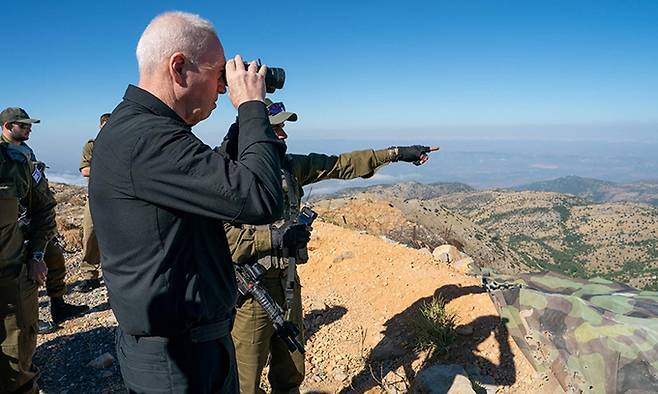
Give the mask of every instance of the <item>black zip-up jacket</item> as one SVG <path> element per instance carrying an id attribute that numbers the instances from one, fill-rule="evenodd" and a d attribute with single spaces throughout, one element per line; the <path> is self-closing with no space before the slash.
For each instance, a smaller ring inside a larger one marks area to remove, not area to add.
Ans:
<path id="1" fill-rule="evenodd" d="M 190 127 L 169 107 L 147 91 L 131 85 L 96 139 L 89 186 L 90 206 L 102 257 L 102 267 L 112 309 L 123 331 L 131 335 L 168 336 L 179 335 L 191 327 L 222 320 L 229 316 L 235 304 L 236 288 L 234 273 L 222 221 L 227 220 L 238 223 L 266 224 L 281 216 L 283 199 L 280 174 L 285 145 L 278 141 L 269 123 L 263 102 L 253 101 L 242 104 L 239 109 L 238 160 L 232 161 L 224 154 L 213 151 L 193 134 Z"/>

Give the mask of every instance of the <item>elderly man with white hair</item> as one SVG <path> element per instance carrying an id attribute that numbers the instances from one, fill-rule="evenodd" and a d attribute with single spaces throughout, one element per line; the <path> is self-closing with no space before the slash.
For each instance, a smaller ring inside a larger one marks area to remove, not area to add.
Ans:
<path id="1" fill-rule="evenodd" d="M 270 126 L 264 100 L 266 67 L 260 68 L 253 62 L 246 68 L 239 55 L 225 62 L 223 48 L 212 25 L 198 16 L 172 11 L 156 17 L 142 34 L 136 50 L 140 74 L 138 86 L 129 85 L 123 98 L 96 139 L 89 186 L 91 211 L 101 252 L 101 263 L 112 309 L 118 321 L 117 351 L 123 379 L 130 392 L 151 393 L 184 392 L 209 393 L 238 391 L 234 350 L 229 333 L 233 321 L 236 292 L 235 277 L 222 222 L 261 224 L 270 223 L 282 214 L 281 161 L 286 148 L 277 138 Z M 218 95 L 226 92 L 227 82 L 230 87 L 229 97 L 239 115 L 237 139 L 238 155 L 232 159 L 202 143 L 191 131 L 192 126 L 207 118 L 216 106 Z"/>

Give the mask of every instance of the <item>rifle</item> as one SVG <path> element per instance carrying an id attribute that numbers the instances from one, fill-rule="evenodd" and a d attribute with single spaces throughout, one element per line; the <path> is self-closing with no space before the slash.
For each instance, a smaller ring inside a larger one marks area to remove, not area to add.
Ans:
<path id="1" fill-rule="evenodd" d="M 300 332 L 299 328 L 292 322 L 284 319 L 284 313 L 282 309 L 272 298 L 267 291 L 260 284 L 260 279 L 267 270 L 261 265 L 256 263 L 254 264 L 244 264 L 235 266 L 238 291 L 242 298 L 250 295 L 262 306 L 272 323 L 277 334 L 286 344 L 291 352 L 298 351 L 303 354 L 305 350 L 301 342 L 296 339 Z"/>
<path id="2" fill-rule="evenodd" d="M 286 318 L 289 319 L 292 311 L 292 303 L 294 296 L 294 287 L 296 279 L 296 267 L 297 263 L 302 264 L 308 262 L 308 252 L 306 248 L 294 251 L 287 251 L 288 259 L 288 271 L 285 292 L 286 305 L 287 307 Z M 308 207 L 303 207 L 300 211 L 297 218 L 295 219 L 295 223 L 304 224 L 308 226 L 311 226 L 313 222 L 317 217 L 317 213 Z"/>
<path id="3" fill-rule="evenodd" d="M 262 306 L 271 321 L 278 336 L 283 339 L 291 352 L 298 350 L 302 355 L 305 351 L 302 343 L 296 338 L 300 333 L 299 328 L 293 323 L 290 320 L 291 303 L 293 294 L 295 273 L 293 268 L 292 284 L 290 284 L 290 278 L 288 278 L 288 284 L 286 290 L 286 299 L 288 311 L 285 315 L 282 309 L 272 298 L 267 291 L 260 284 L 260 278 L 265 274 L 266 270 L 262 265 L 255 263 L 253 264 L 241 264 L 235 266 L 237 286 L 238 287 L 239 297 L 243 299 L 250 295 Z M 310 226 L 318 214 L 308 207 L 304 207 L 300 212 L 295 222 Z M 291 259 L 293 266 L 297 258 L 308 260 L 307 254 L 302 251 L 293 251 Z"/>

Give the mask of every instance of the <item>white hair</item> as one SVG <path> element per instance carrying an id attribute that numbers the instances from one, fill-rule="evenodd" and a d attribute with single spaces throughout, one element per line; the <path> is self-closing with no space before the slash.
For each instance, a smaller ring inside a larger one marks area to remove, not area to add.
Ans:
<path id="1" fill-rule="evenodd" d="M 212 24 L 198 15 L 178 11 L 164 13 L 154 18 L 145 29 L 137 45 L 136 52 L 140 73 L 150 73 L 159 65 L 173 54 L 181 51 L 192 63 L 197 63 L 206 50 L 209 40 L 218 36 Z"/>

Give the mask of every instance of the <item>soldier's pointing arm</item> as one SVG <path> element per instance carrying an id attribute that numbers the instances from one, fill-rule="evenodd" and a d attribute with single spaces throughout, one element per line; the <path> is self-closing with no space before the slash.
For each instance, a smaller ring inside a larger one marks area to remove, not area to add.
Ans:
<path id="1" fill-rule="evenodd" d="M 311 184 L 326 179 L 352 179 L 360 177 L 365 178 L 371 177 L 381 167 L 393 161 L 394 157 L 392 149 L 370 150 L 355 151 L 347 153 L 343 153 L 337 156 L 312 153 L 308 155 L 301 155 L 291 154 L 287 156 L 291 163 L 294 175 L 300 182 L 303 185 Z"/>
<path id="2" fill-rule="evenodd" d="M 428 160 L 428 154 L 439 150 L 439 148 L 419 145 L 395 147 L 377 150 L 367 150 L 355 151 L 334 156 L 313 153 L 308 155 L 287 155 L 287 159 L 291 162 L 294 174 L 303 186 L 327 179 L 339 179 L 370 178 L 381 167 L 389 163 L 399 161 L 411 162 L 419 166 Z"/>

